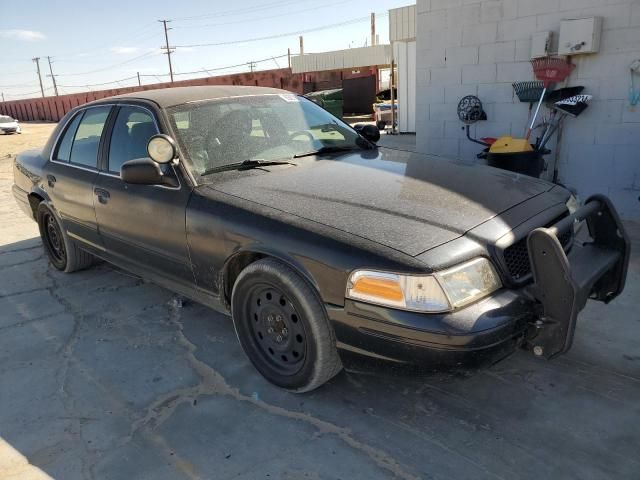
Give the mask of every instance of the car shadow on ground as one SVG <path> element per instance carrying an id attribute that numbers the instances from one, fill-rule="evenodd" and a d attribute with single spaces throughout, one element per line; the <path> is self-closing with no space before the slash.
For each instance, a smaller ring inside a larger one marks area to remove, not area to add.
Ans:
<path id="1" fill-rule="evenodd" d="M 640 329 L 635 298 L 640 298 L 638 257 L 633 259 L 626 292 L 610 306 L 590 305 L 584 312 L 572 352 L 552 362 L 538 361 L 522 350 L 491 367 L 417 375 L 409 372 L 341 373 L 321 389 L 297 396 L 269 385 L 254 369 L 239 347 L 230 318 L 189 301 L 184 302 L 165 290 L 104 263 L 67 276 L 48 265 L 38 238 L 0 246 L 0 436 L 54 478 L 404 478 L 631 478 L 638 472 L 640 363 L 636 341 Z"/>

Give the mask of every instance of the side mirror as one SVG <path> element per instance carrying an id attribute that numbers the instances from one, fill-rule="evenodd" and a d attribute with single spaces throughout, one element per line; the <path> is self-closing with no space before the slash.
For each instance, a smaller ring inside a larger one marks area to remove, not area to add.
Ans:
<path id="1" fill-rule="evenodd" d="M 167 175 L 163 172 L 160 164 L 150 158 L 141 158 L 125 162 L 121 167 L 121 179 L 126 183 L 132 184 L 153 185 L 161 185 L 175 187 L 179 185 L 177 180 L 174 176 Z"/>
<path id="2" fill-rule="evenodd" d="M 174 140 L 169 136 L 165 134 L 157 134 L 150 138 L 147 145 L 147 151 L 150 158 L 154 161 L 161 164 L 169 163 L 170 162 L 177 158 L 177 148 Z"/>
<path id="3" fill-rule="evenodd" d="M 375 125 L 369 124 L 356 124 L 353 128 L 363 137 L 371 142 L 376 143 L 380 138 L 380 132 L 379 128 Z"/>

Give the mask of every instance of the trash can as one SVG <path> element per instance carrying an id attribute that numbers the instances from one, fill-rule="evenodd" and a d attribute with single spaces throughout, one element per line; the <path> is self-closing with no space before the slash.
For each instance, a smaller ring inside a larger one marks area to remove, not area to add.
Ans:
<path id="1" fill-rule="evenodd" d="M 304 97 L 317 104 L 335 116 L 339 118 L 343 117 L 343 94 L 342 89 L 330 89 L 332 90 L 327 90 L 312 92 L 304 95 Z"/>
<path id="2" fill-rule="evenodd" d="M 541 174 L 545 169 L 545 162 L 543 156 L 549 152 L 548 150 L 540 151 L 536 150 L 530 151 L 511 153 L 492 153 L 487 150 L 483 153 L 488 165 L 529 176 L 539 178 Z"/>

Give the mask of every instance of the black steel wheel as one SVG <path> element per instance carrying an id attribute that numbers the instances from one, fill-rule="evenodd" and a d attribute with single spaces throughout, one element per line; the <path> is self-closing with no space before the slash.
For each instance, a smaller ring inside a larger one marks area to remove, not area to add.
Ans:
<path id="1" fill-rule="evenodd" d="M 257 351 L 261 353 L 263 361 L 270 364 L 275 371 L 287 375 L 295 374 L 302 368 L 305 360 L 307 337 L 298 312 L 291 301 L 281 289 L 277 286 L 265 283 L 256 283 L 249 291 L 247 299 L 249 310 L 252 339 L 256 347 Z"/>
<path id="2" fill-rule="evenodd" d="M 289 267 L 273 259 L 263 259 L 249 265 L 239 275 L 234 285 L 231 299 L 233 320 L 241 346 L 257 370 L 272 383 L 295 392 L 305 392 L 317 388 L 338 373 L 342 368 L 335 344 L 335 337 L 324 308 L 317 293 L 306 280 Z"/>
<path id="3" fill-rule="evenodd" d="M 49 206 L 43 202 L 38 205 L 36 216 L 44 248 L 52 265 L 57 269 L 68 273 L 85 268 L 93 264 L 94 258 L 91 254 L 81 249 L 73 242 L 69 238 L 61 227 L 57 217 Z"/>
<path id="4" fill-rule="evenodd" d="M 51 262 L 57 269 L 64 270 L 67 260 L 67 255 L 63 235 L 60 227 L 53 213 L 47 208 L 42 214 L 41 218 L 42 228 L 41 226 L 43 244 Z"/>

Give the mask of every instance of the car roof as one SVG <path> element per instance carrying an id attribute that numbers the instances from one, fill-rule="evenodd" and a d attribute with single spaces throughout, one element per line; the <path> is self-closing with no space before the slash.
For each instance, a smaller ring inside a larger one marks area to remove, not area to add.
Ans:
<path id="1" fill-rule="evenodd" d="M 291 94 L 292 92 L 280 89 L 264 87 L 244 86 L 190 86 L 186 87 L 174 87 L 142 91 L 124 94 L 102 99 L 98 103 L 116 99 L 136 99 L 152 101 L 161 107 L 165 108 L 196 101 L 211 100 L 231 97 L 276 94 Z"/>

